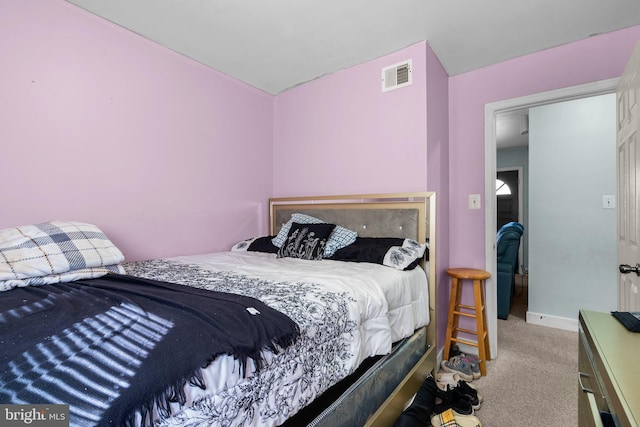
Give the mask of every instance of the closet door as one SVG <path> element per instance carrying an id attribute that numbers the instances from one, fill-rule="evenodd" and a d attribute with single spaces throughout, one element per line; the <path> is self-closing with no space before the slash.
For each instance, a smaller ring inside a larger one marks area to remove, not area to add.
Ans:
<path id="1" fill-rule="evenodd" d="M 640 118 L 638 110 L 638 98 L 640 94 L 640 43 L 632 56 L 620 80 L 617 90 L 617 171 L 618 181 L 617 185 L 618 215 L 617 227 L 618 231 L 618 242 L 617 246 L 619 271 L 618 278 L 618 311 L 640 311 L 640 218 L 638 210 L 640 203 L 640 152 L 638 131 Z"/>

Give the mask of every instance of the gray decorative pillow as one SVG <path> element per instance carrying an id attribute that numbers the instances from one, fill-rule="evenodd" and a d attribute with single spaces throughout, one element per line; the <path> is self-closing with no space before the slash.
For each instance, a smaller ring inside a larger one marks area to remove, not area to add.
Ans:
<path id="1" fill-rule="evenodd" d="M 337 250 L 345 247 L 355 242 L 357 236 L 357 232 L 348 229 L 341 226 L 335 226 L 335 229 L 329 237 L 324 250 L 324 257 L 327 258 L 331 257 Z M 299 213 L 294 213 L 289 221 L 283 225 L 279 233 L 272 241 L 275 246 L 281 248 L 288 235 L 292 223 L 296 222 L 300 224 L 316 224 L 325 223 L 325 222 L 315 217 Z"/>
<path id="2" fill-rule="evenodd" d="M 301 224 L 294 222 L 290 227 L 287 237 L 284 243 L 277 253 L 278 258 L 288 257 L 312 260 L 322 260 L 327 240 L 330 235 L 335 228 L 334 224 L 321 223 L 317 224 Z"/>

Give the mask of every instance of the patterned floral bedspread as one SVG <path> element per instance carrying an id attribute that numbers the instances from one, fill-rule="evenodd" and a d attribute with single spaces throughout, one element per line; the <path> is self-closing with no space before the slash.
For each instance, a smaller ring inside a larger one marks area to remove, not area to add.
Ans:
<path id="1" fill-rule="evenodd" d="M 313 283 L 281 282 L 251 278 L 233 272 L 211 271 L 196 265 L 189 265 L 167 260 L 151 260 L 124 264 L 127 274 L 183 284 L 211 290 L 236 293 L 256 298 L 287 315 L 300 326 L 301 338 L 283 352 L 269 356 L 265 365 L 251 375 L 242 378 L 237 367 L 229 372 L 221 372 L 221 367 L 227 367 L 228 363 L 213 363 L 209 368 L 209 378 L 215 377 L 217 385 L 207 384 L 207 391 L 203 392 L 195 386 L 186 391 L 192 406 L 186 409 L 173 408 L 174 416 L 156 424 L 162 426 L 269 426 L 281 424 L 331 386 L 355 370 L 357 361 L 353 343 L 358 341 L 359 314 L 356 301 L 350 293 L 330 292 Z"/>

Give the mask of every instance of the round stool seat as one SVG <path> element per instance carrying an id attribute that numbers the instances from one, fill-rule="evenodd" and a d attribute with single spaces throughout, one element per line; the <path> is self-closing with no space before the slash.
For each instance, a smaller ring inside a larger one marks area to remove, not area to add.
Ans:
<path id="1" fill-rule="evenodd" d="M 446 270 L 446 274 L 452 277 L 460 279 L 485 280 L 490 277 L 490 273 L 486 271 L 477 269 L 469 268 L 450 268 Z"/>

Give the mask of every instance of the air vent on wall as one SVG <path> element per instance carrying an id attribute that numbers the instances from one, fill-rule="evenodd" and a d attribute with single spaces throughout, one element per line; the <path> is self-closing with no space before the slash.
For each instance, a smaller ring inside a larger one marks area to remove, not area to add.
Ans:
<path id="1" fill-rule="evenodd" d="M 412 84 L 412 63 L 410 59 L 401 63 L 386 67 L 382 69 L 382 90 L 383 92 L 407 86 Z"/>

